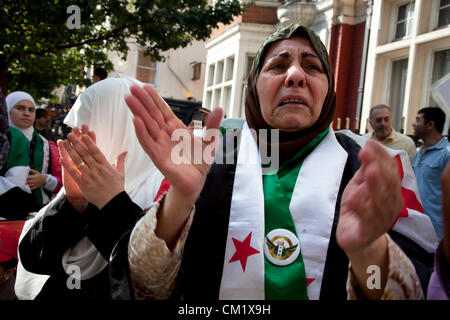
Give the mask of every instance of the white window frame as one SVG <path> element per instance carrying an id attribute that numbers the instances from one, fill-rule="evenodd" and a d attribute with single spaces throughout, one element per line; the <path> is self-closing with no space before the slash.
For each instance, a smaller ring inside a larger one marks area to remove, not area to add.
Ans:
<path id="1" fill-rule="evenodd" d="M 433 31 L 445 28 L 447 27 L 444 26 L 438 28 L 438 23 L 440 7 L 440 0 L 433 0 L 430 18 L 430 26 L 429 28 L 430 32 Z"/>
<path id="2" fill-rule="evenodd" d="M 433 69 L 435 56 L 436 52 L 447 50 L 450 50 L 450 44 L 441 44 L 441 45 L 430 48 L 426 51 L 425 67 L 424 74 L 424 81 L 423 83 L 427 85 L 423 87 L 421 101 L 421 106 L 429 106 L 431 101 L 431 91 L 430 91 L 432 83 Z"/>
<path id="3" fill-rule="evenodd" d="M 206 76 L 207 81 L 206 84 L 206 90 L 205 97 L 208 97 L 209 93 L 211 98 L 205 101 L 205 107 L 211 110 L 215 109 L 217 107 L 223 108 L 226 116 L 229 117 L 231 116 L 231 112 L 233 101 L 229 102 L 230 106 L 226 109 L 226 96 L 225 92 L 228 87 L 231 91 L 230 95 L 230 99 L 232 99 L 234 95 L 234 89 L 233 82 L 236 75 L 236 54 L 232 54 L 221 58 L 209 64 L 207 68 L 208 72 Z M 232 59 L 234 60 L 232 74 L 232 78 L 227 80 L 227 76 L 229 73 L 228 67 L 230 66 L 228 62 Z M 218 77 L 217 71 L 219 64 L 222 64 L 222 75 L 221 79 L 216 78 Z M 214 73 L 212 78 L 213 80 L 212 84 L 208 83 L 210 76 L 209 74 L 212 69 Z"/>
<path id="4" fill-rule="evenodd" d="M 392 76 L 391 78 L 394 61 L 395 62 L 400 60 L 409 59 L 409 51 L 407 52 L 403 52 L 392 54 L 386 55 L 385 59 L 384 86 L 382 90 L 382 99 L 383 103 L 388 104 L 389 104 L 391 87 L 392 87 Z"/>
<path id="5" fill-rule="evenodd" d="M 414 19 L 415 17 L 415 13 L 417 8 L 417 4 L 415 0 L 412 1 L 408 0 L 407 1 L 403 0 L 404 1 L 399 1 L 393 5 L 392 15 L 390 25 L 390 29 L 389 36 L 390 42 L 400 41 L 401 40 L 406 39 L 411 37 L 413 33 L 414 24 L 417 23 Z M 407 25 L 406 35 L 401 38 L 395 39 L 398 23 L 398 19 L 397 21 L 399 9 L 400 7 L 409 3 L 413 3 L 414 1 L 414 11 L 412 14 L 411 19 L 407 19 L 404 21 L 412 20 L 412 24 L 411 26 L 409 22 Z M 408 33 L 408 27 L 411 30 L 409 36 Z"/>
<path id="6" fill-rule="evenodd" d="M 386 57 L 386 63 L 384 77 L 384 81 L 385 85 L 382 91 L 382 101 L 391 108 L 395 107 L 390 105 L 391 98 L 392 80 L 392 76 L 393 66 L 394 62 L 401 60 L 409 59 L 409 52 L 406 53 L 403 52 L 391 55 Z M 402 107 L 401 105 L 402 111 L 401 118 L 406 117 L 407 107 L 406 109 L 404 104 Z M 401 130 L 401 128 L 394 128 L 397 130 Z M 405 96 L 407 93 L 405 90 Z"/>

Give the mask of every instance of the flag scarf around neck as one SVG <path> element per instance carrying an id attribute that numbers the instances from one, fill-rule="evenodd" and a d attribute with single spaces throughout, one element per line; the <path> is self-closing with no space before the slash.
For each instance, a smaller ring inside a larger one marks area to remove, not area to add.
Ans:
<path id="1" fill-rule="evenodd" d="M 28 193 L 32 193 L 29 187 L 26 183 L 29 171 L 28 145 L 28 141 L 21 131 L 13 127 L 10 127 L 11 141 L 6 164 L 1 170 L 0 183 L 0 196 L 13 188 L 18 187 Z"/>
<path id="2" fill-rule="evenodd" d="M 263 180 L 260 155 L 255 141 L 249 129 L 245 122 L 242 132 L 232 196 L 229 225 L 222 278 L 219 295 L 219 299 L 252 299 L 256 300 L 265 299 L 264 249 L 265 233 Z M 333 130 L 331 129 L 322 141 L 305 159 L 300 169 L 289 206 L 298 237 L 305 267 L 307 288 L 307 298 L 312 299 L 319 299 L 326 257 L 334 218 L 336 202 L 346 161 L 348 155 L 336 140 Z M 250 249 L 246 250 L 249 255 L 240 256 L 240 261 L 233 259 L 238 253 L 236 249 L 239 243 Z"/>
<path id="3" fill-rule="evenodd" d="M 34 151 L 32 156 L 33 158 L 33 166 L 32 168 L 44 175 L 48 173 L 50 158 L 50 148 L 48 140 L 34 130 L 33 136 L 36 138 L 36 143 Z M 32 191 L 33 194 L 37 200 L 39 204 L 48 203 L 49 198 L 42 188 L 39 188 Z"/>
<path id="4" fill-rule="evenodd" d="M 275 229 L 285 229 L 291 231 L 298 238 L 289 208 L 290 202 L 297 179 L 299 171 L 301 168 L 304 158 L 319 144 L 329 131 L 328 127 L 325 131 L 320 134 L 303 148 L 291 159 L 281 166 L 277 173 L 268 175 L 263 175 L 264 201 L 265 209 L 265 231 L 266 237 L 265 241 L 271 241 L 267 237 L 270 232 Z M 271 300 L 279 299 L 298 300 L 307 300 L 305 268 L 303 258 L 301 252 L 301 248 L 297 248 L 299 253 L 295 261 L 288 265 L 279 266 L 272 263 L 266 257 L 265 262 L 265 298 Z"/>
<path id="5" fill-rule="evenodd" d="M 44 192 L 43 188 L 38 188 L 31 191 L 29 187 L 26 183 L 28 177 L 31 163 L 33 164 L 32 168 L 43 174 L 48 174 L 50 155 L 50 148 L 48 140 L 43 137 L 34 130 L 33 135 L 35 142 L 34 152 L 30 154 L 29 145 L 31 143 L 22 132 L 14 127 L 10 127 L 11 135 L 11 145 L 7 163 L 4 169 L 4 177 L 7 179 L 2 179 L 0 190 L 0 195 L 6 192 L 10 189 L 16 186 L 20 187 L 24 192 L 32 193 L 39 204 L 47 203 L 49 199 L 48 195 Z"/>

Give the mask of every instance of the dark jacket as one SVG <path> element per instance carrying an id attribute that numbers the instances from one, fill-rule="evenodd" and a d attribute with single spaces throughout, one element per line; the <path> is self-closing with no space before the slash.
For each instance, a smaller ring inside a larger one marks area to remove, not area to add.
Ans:
<path id="1" fill-rule="evenodd" d="M 73 284 L 73 279 L 69 279 L 69 275 L 63 270 L 62 259 L 64 252 L 78 243 L 86 235 L 107 262 L 114 246 L 125 232 L 133 227 L 142 214 L 140 207 L 133 203 L 126 193 L 122 192 L 113 199 L 101 210 L 90 204 L 85 212 L 81 214 L 77 212 L 65 198 L 48 206 L 46 214 L 39 218 L 30 229 L 19 244 L 19 253 L 22 264 L 26 270 L 34 273 L 51 275 L 35 300 L 57 299 L 105 300 L 110 299 L 109 275 L 108 268 L 104 268 L 101 272 L 89 279 L 81 280 L 79 289 L 67 285 L 68 282 Z"/>

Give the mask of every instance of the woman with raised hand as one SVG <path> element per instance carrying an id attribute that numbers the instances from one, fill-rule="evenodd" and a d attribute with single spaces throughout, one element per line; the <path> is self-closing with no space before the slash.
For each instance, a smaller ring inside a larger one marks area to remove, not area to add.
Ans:
<path id="1" fill-rule="evenodd" d="M 125 231 L 132 227 L 140 216 L 139 212 L 146 208 L 154 201 L 164 177 L 154 165 L 139 144 L 132 123 L 132 115 L 123 98 L 132 85 L 142 85 L 139 81 L 129 78 L 111 78 L 93 85 L 85 90 L 77 100 L 64 121 L 73 128 L 66 141 L 58 140 L 63 168 L 64 188 L 52 202 L 41 210 L 35 218 L 27 222 L 22 233 L 19 247 L 20 261 L 16 290 L 19 299 L 110 299 L 108 268 L 109 257 L 113 247 Z M 101 196 L 117 195 L 118 200 L 130 199 L 135 207 L 136 215 L 113 202 L 106 205 Z M 89 145 L 89 150 L 95 149 L 92 158 L 82 160 L 74 156 L 73 149 L 80 146 L 84 148 Z M 113 211 L 105 214 L 105 205 Z"/>
<path id="2" fill-rule="evenodd" d="M 256 56 L 248 81 L 248 94 L 246 100 L 246 122 L 240 132 L 233 165 L 218 159 L 210 168 L 208 163 L 176 165 L 172 154 L 177 142 L 170 139 L 175 130 L 183 127 L 166 108 L 162 100 L 151 87 L 133 88 L 127 102 L 135 116 L 134 124 L 141 143 L 154 162 L 171 183 L 171 188 L 159 205 L 154 207 L 137 223 L 130 237 L 127 252 L 119 252 L 126 245 L 118 246 L 117 256 L 128 255 L 129 269 L 136 298 L 164 299 L 169 297 L 190 299 L 295 299 L 396 298 L 421 299 L 429 274 L 429 258 L 432 254 L 412 241 L 408 230 L 395 236 L 402 248 L 409 253 L 412 246 L 421 253 L 410 260 L 389 235 L 403 204 L 400 180 L 396 163 L 380 146 L 369 141 L 360 152 L 357 144 L 348 137 L 335 134 L 330 126 L 335 110 L 334 78 L 325 47 L 312 30 L 300 25 L 292 25 L 276 32 L 266 40 Z M 280 150 L 271 154 L 273 161 L 279 154 L 280 168 L 264 172 L 263 149 L 273 148 Z M 279 140 L 274 131 L 265 138 L 260 133 L 256 140 L 251 133 L 251 128 L 260 132 L 264 129 L 279 129 Z M 218 128 L 220 111 L 214 110 L 209 117 L 208 128 Z M 237 134 L 228 130 L 223 136 L 224 149 Z M 191 136 L 193 145 L 206 142 Z M 376 269 L 376 282 L 371 276 Z M 228 149 L 222 155 L 229 158 Z M 432 230 L 430 224 L 421 227 Z"/>

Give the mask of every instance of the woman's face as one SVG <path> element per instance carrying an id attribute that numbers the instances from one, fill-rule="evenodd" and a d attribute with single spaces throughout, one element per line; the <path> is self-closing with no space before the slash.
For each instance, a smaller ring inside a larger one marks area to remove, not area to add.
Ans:
<path id="1" fill-rule="evenodd" d="M 10 111 L 9 115 L 11 120 L 17 128 L 25 129 L 33 125 L 35 118 L 35 106 L 31 101 L 27 100 L 22 100 L 17 103 L 14 106 Z"/>
<path id="2" fill-rule="evenodd" d="M 275 42 L 269 47 L 264 59 L 256 85 L 262 116 L 269 125 L 284 131 L 297 131 L 305 129 L 313 125 L 319 117 L 328 91 L 328 79 L 321 61 L 309 40 L 297 35 L 287 39 Z"/>

